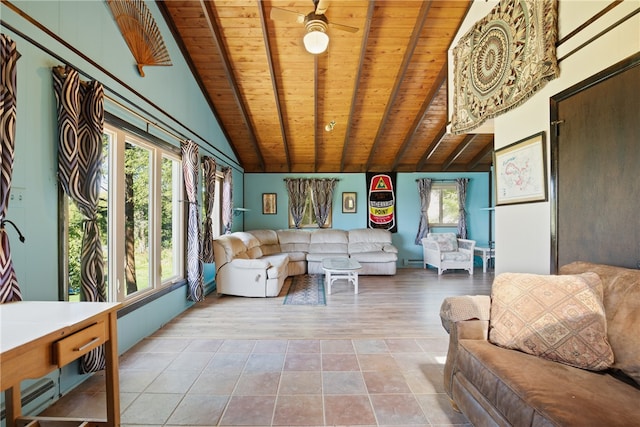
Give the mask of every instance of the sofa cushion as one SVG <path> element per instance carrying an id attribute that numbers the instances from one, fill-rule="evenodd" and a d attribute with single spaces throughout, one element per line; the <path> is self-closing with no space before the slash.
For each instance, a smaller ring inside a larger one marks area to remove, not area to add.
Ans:
<path id="1" fill-rule="evenodd" d="M 309 247 L 309 253 L 330 254 L 348 254 L 348 234 L 346 230 L 328 229 L 320 229 L 312 232 Z"/>
<path id="2" fill-rule="evenodd" d="M 276 254 L 272 255 L 266 256 L 260 259 L 270 263 L 271 265 L 267 270 L 267 278 L 272 279 L 277 278 L 288 275 L 288 264 L 289 260 L 288 255 L 284 254 Z"/>
<path id="3" fill-rule="evenodd" d="M 391 232 L 383 229 L 376 229 L 363 228 L 359 229 L 353 229 L 348 231 L 349 252 L 369 252 L 375 250 L 382 250 L 378 248 L 374 249 L 367 249 L 366 243 L 384 246 L 384 244 L 391 244 L 392 242 Z"/>
<path id="4" fill-rule="evenodd" d="M 385 244 L 383 247 L 383 251 L 386 252 L 398 254 L 398 249 L 394 246 L 391 244 Z"/>
<path id="5" fill-rule="evenodd" d="M 290 263 L 291 262 L 306 261 L 307 259 L 307 253 L 305 252 L 287 252 L 286 254 L 288 255 Z"/>
<path id="6" fill-rule="evenodd" d="M 457 251 L 458 249 L 458 243 L 456 234 L 452 233 L 428 233 L 427 238 L 433 240 L 439 245 L 440 251 L 444 252 Z"/>
<path id="7" fill-rule="evenodd" d="M 360 262 L 369 263 L 378 263 L 393 262 L 397 261 L 397 253 L 380 251 L 378 252 L 369 252 L 351 253 L 350 257 Z"/>
<path id="8" fill-rule="evenodd" d="M 277 230 L 277 234 L 281 250 L 283 252 L 291 253 L 292 252 L 308 252 L 311 234 L 310 232 L 299 230 Z"/>
<path id="9" fill-rule="evenodd" d="M 347 244 L 335 243 L 311 243 L 309 246 L 309 253 L 322 254 L 340 254 L 345 257 L 348 254 L 347 249 Z"/>
<path id="10" fill-rule="evenodd" d="M 485 340 L 460 340 L 456 366 L 459 372 L 455 374 L 455 380 L 471 383 L 472 387 L 465 383 L 466 389 L 477 390 L 481 396 L 473 395 L 491 405 L 512 426 L 635 426 L 640 425 L 640 389 L 622 381 L 608 374 L 580 369 L 524 353 L 498 347 Z"/>
<path id="11" fill-rule="evenodd" d="M 351 241 L 348 246 L 348 250 L 350 254 L 369 252 L 383 251 L 383 246 L 384 248 L 385 243 L 381 242 L 358 242 L 352 243 Z"/>
<path id="12" fill-rule="evenodd" d="M 344 257 L 348 252 L 348 232 L 343 230 L 329 229 L 320 229 L 312 232 L 309 247 L 309 253 L 322 254 L 340 254 Z"/>
<path id="13" fill-rule="evenodd" d="M 604 296 L 603 300 L 607 321 L 608 338 L 615 356 L 613 368 L 620 370 L 640 384 L 640 270 L 631 269 L 613 266 L 583 262 L 574 262 L 560 268 L 560 274 L 575 274 L 590 271 L 597 273 L 602 280 L 604 289 Z"/>
<path id="14" fill-rule="evenodd" d="M 307 261 L 310 262 L 321 262 L 323 259 L 328 258 L 345 258 L 349 256 L 345 253 L 339 252 L 330 253 L 332 252 L 322 253 L 311 253 L 311 252 L 307 254 Z"/>
<path id="15" fill-rule="evenodd" d="M 441 260 L 444 261 L 467 261 L 473 256 L 472 254 L 468 252 L 455 251 L 453 252 L 441 252 Z"/>
<path id="16" fill-rule="evenodd" d="M 613 351 L 608 343 L 606 321 L 602 299 L 602 282 L 596 273 L 585 273 L 578 275 L 555 276 L 518 273 L 503 273 L 494 279 L 492 290 L 492 299 L 489 336 L 490 341 L 505 348 L 515 349 L 551 360 L 590 370 L 602 370 L 610 367 L 614 359 Z"/>
<path id="17" fill-rule="evenodd" d="M 281 253 L 281 249 L 279 244 L 277 232 L 273 230 L 264 229 L 266 230 L 252 230 L 248 232 L 255 237 L 259 242 L 261 251 L 263 256 L 268 255 Z"/>
<path id="18" fill-rule="evenodd" d="M 263 253 L 260 246 L 260 241 L 252 234 L 248 232 L 234 232 L 233 235 L 238 238 L 243 242 L 247 249 L 247 253 L 248 257 L 252 259 L 256 259 L 262 257 Z"/>
<path id="19" fill-rule="evenodd" d="M 230 263 L 238 268 L 251 269 L 258 269 L 263 270 L 271 267 L 270 261 L 265 259 L 250 259 L 236 258 Z"/>
<path id="20" fill-rule="evenodd" d="M 247 249 L 242 240 L 234 236 L 228 235 L 224 235 L 216 239 L 216 243 L 224 250 L 224 254 L 214 250 L 214 254 L 216 259 L 216 264 L 218 264 L 218 268 L 224 264 L 231 261 L 240 254 L 245 253 Z"/>

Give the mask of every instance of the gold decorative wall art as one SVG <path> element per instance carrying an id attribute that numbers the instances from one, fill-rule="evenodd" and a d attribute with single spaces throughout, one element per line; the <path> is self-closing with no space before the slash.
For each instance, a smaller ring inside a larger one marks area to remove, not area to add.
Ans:
<path id="1" fill-rule="evenodd" d="M 486 121 L 520 105 L 544 86 L 559 75 L 555 45 L 557 38 L 557 18 L 558 0 L 501 0 L 488 15 L 476 23 L 466 34 L 462 36 L 453 50 L 454 70 L 454 92 L 452 121 L 452 133 L 457 134 L 468 133 Z"/>
<path id="2" fill-rule="evenodd" d="M 172 63 L 161 34 L 151 13 L 145 4 L 143 0 L 106 0 L 107 3 L 124 38 L 137 63 L 138 72 L 144 78 L 143 66 L 171 66 Z"/>

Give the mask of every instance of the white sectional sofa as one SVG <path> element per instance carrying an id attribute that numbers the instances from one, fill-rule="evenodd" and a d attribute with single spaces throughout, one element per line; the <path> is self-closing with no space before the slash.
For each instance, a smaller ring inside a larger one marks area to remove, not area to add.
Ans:
<path id="1" fill-rule="evenodd" d="M 227 234 L 214 239 L 213 244 L 216 267 L 216 285 L 217 293 L 251 297 L 273 297 L 279 294 L 285 280 L 289 276 L 304 274 L 323 274 L 322 259 L 332 257 L 351 257 L 359 261 L 362 267 L 358 274 L 371 275 L 392 275 L 396 274 L 397 249 L 392 244 L 390 232 L 386 230 L 370 229 L 341 230 L 331 229 L 320 229 L 312 231 L 298 230 L 257 230 Z"/>

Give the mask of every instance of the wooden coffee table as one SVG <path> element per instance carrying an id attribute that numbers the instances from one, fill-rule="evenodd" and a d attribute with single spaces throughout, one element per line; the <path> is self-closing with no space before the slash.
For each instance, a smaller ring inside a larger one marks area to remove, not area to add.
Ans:
<path id="1" fill-rule="evenodd" d="M 354 294 L 358 294 L 358 270 L 362 268 L 358 261 L 350 258 L 326 258 L 322 260 L 322 267 L 325 273 L 325 280 L 327 288 L 327 294 L 331 294 L 331 287 L 333 282 L 340 279 L 345 279 L 354 285 Z"/>

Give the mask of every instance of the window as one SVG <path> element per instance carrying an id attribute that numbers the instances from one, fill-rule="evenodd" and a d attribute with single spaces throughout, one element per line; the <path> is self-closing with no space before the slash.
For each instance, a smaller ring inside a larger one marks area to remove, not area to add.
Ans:
<path id="1" fill-rule="evenodd" d="M 429 222 L 430 226 L 457 226 L 459 218 L 458 193 L 457 188 L 455 184 L 438 183 L 434 183 L 431 190 L 430 202 L 428 212 Z"/>
<path id="2" fill-rule="evenodd" d="M 105 280 L 109 301 L 128 302 L 137 299 L 184 278 L 184 219 L 182 165 L 179 150 L 150 141 L 107 124 L 103 136 L 103 152 L 104 156 L 100 197 L 98 213 L 105 265 Z M 66 225 L 67 241 L 68 294 L 70 300 L 80 300 L 80 254 L 83 230 L 83 220 L 74 203 L 67 199 L 65 205 L 68 221 Z"/>
<path id="3" fill-rule="evenodd" d="M 319 228 L 316 222 L 316 217 L 315 212 L 313 206 L 312 194 L 311 190 L 308 190 L 306 195 L 305 206 L 304 214 L 301 223 L 300 228 Z M 332 227 L 332 216 L 333 204 L 326 221 L 324 225 L 326 227 Z M 295 228 L 295 224 L 291 215 L 291 210 L 289 207 L 288 211 L 289 221 L 289 228 Z"/>

